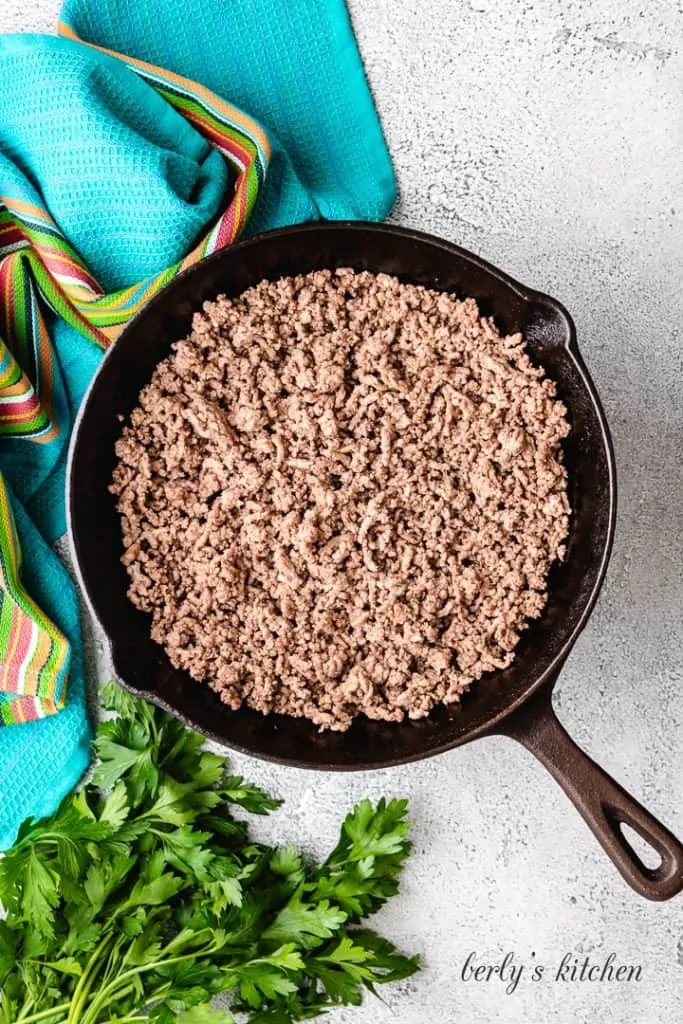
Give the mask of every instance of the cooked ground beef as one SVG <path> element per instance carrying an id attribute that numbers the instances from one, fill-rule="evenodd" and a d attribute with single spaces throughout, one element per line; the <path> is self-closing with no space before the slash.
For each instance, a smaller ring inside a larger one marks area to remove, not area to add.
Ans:
<path id="1" fill-rule="evenodd" d="M 158 365 L 115 449 L 119 459 L 111 489 L 118 499 L 132 603 L 152 616 L 151 636 L 166 649 L 173 664 L 214 688 L 227 705 L 307 717 L 323 728 L 344 730 L 358 714 L 392 721 L 425 716 L 438 702 L 451 703 L 486 672 L 510 665 L 521 629 L 545 606 L 547 573 L 554 560 L 563 558 L 570 509 L 560 443 L 570 429 L 554 384 L 527 356 L 521 334 L 502 338 L 491 320 L 480 317 L 476 302 L 400 282 L 391 276 L 341 269 L 262 283 L 233 300 L 220 297 L 194 316 L 192 332 Z"/>

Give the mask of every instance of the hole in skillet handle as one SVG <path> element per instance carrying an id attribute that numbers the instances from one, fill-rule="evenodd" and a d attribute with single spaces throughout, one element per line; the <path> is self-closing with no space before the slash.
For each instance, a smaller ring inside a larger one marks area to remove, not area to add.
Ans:
<path id="1" fill-rule="evenodd" d="M 661 867 L 662 863 L 662 857 L 658 850 L 650 845 L 646 837 L 641 835 L 639 831 L 625 822 L 619 822 L 619 829 L 625 841 L 632 849 L 634 853 L 639 859 L 645 870 L 655 871 Z"/>

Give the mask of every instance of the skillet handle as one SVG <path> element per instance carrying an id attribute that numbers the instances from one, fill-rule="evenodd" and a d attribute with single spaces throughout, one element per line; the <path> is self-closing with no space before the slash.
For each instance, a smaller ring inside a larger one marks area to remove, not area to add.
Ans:
<path id="1" fill-rule="evenodd" d="M 497 731 L 520 742 L 545 766 L 569 797 L 628 884 L 641 895 L 652 900 L 669 900 L 683 889 L 683 846 L 670 831 L 656 819 L 580 749 L 558 721 L 551 704 L 552 686 L 545 686 L 499 725 Z M 654 870 L 643 863 L 627 840 L 620 827 L 622 823 L 631 827 L 660 855 L 661 863 Z"/>

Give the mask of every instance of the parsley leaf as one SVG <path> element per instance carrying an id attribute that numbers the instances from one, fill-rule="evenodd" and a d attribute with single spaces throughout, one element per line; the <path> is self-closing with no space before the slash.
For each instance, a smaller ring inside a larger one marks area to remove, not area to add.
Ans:
<path id="1" fill-rule="evenodd" d="M 251 813 L 265 815 L 281 806 L 284 801 L 270 798 L 263 790 L 251 783 L 245 782 L 241 776 L 233 776 L 225 779 L 220 790 L 221 795 L 227 800 L 240 806 Z"/>
<path id="2" fill-rule="evenodd" d="M 23 881 L 22 906 L 24 920 L 35 927 L 38 931 L 48 936 L 54 934 L 53 919 L 53 909 L 59 904 L 58 881 L 58 875 L 54 870 L 46 866 L 37 854 L 34 847 L 28 853 Z"/>
<path id="3" fill-rule="evenodd" d="M 304 902 L 304 886 L 302 885 L 290 898 L 285 906 L 281 909 L 273 922 L 262 934 L 265 939 L 278 942 L 294 942 L 304 946 L 312 946 L 318 944 L 313 940 L 330 938 L 347 919 L 346 913 L 325 899 L 313 904 Z"/>

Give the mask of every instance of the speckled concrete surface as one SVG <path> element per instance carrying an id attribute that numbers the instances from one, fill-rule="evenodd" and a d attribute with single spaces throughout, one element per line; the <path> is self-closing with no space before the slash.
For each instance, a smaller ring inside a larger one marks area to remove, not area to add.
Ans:
<path id="1" fill-rule="evenodd" d="M 681 667 L 683 609 L 683 357 L 681 284 L 683 267 L 683 3 L 679 0 L 645 0 L 639 5 L 603 0 L 351 0 L 353 18 L 399 175 L 402 196 L 393 219 L 452 238 L 495 262 L 519 278 L 560 298 L 574 314 L 583 350 L 605 402 L 616 446 L 621 481 L 617 546 L 599 606 L 564 671 L 556 701 L 561 719 L 588 751 L 678 833 L 683 835 L 683 671 Z M 380 926 L 407 949 L 422 951 L 425 971 L 401 988 L 386 993 L 389 1005 L 374 1002 L 334 1018 L 341 1022 L 466 1024 L 659 1024 L 679 1019 L 683 985 L 683 901 L 651 905 L 629 892 L 560 791 L 538 765 L 508 740 L 484 740 L 431 761 L 391 771 L 351 776 L 319 776 L 235 757 L 235 766 L 288 799 L 286 808 L 258 830 L 274 839 L 303 841 L 320 853 L 332 842 L 337 821 L 357 797 L 386 793 L 409 795 L 416 843 L 400 897 L 381 916 Z M 494 963 L 511 950 L 518 961 L 556 966 L 565 953 L 643 965 L 640 982 L 594 984 L 523 980 L 510 996 L 499 983 L 462 982 L 461 966 L 472 951 Z M 0 30 L 52 30 L 59 0 L 0 0 Z"/>

